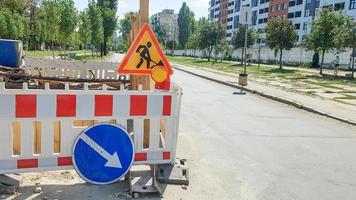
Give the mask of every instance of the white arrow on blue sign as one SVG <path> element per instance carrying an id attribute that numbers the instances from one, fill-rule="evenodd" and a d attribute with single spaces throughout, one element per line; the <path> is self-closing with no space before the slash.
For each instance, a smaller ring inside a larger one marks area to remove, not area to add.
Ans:
<path id="1" fill-rule="evenodd" d="M 106 123 L 102 123 L 93 126 L 87 129 L 79 136 L 74 145 L 73 160 L 74 167 L 79 175 L 85 180 L 90 183 L 103 185 L 106 184 L 110 184 L 115 182 L 122 178 L 129 170 L 133 164 L 134 156 L 134 148 L 132 140 L 126 130 L 116 125 Z"/>

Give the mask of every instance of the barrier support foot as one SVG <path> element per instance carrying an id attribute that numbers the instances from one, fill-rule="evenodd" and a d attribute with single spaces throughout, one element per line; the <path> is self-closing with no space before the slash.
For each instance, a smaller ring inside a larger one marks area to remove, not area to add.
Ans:
<path id="1" fill-rule="evenodd" d="M 157 171 L 157 178 L 158 182 L 167 184 L 184 185 L 188 186 L 189 184 L 189 171 L 188 164 L 186 159 L 181 159 L 177 158 L 174 165 L 170 164 L 159 165 Z"/>
<path id="2" fill-rule="evenodd" d="M 10 174 L 4 175 L 6 174 L 1 174 L 0 177 L 0 195 L 3 195 L 14 194 L 21 183 L 22 177 L 21 175 L 14 174 Z"/>

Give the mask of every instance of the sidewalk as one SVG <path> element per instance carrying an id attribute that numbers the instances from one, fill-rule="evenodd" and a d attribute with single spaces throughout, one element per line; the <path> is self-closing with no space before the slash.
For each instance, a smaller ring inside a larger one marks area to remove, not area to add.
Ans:
<path id="1" fill-rule="evenodd" d="M 336 119 L 356 126 L 356 106 L 350 105 L 319 97 L 310 96 L 297 93 L 291 92 L 265 85 L 259 84 L 253 81 L 249 81 L 249 84 L 246 88 L 247 91 L 258 94 L 265 97 L 272 99 L 309 111 L 322 115 Z M 237 75 L 209 69 L 190 67 L 174 63 L 173 66 L 175 68 L 189 73 L 198 76 L 227 85 L 234 87 L 238 87 L 237 82 Z"/>

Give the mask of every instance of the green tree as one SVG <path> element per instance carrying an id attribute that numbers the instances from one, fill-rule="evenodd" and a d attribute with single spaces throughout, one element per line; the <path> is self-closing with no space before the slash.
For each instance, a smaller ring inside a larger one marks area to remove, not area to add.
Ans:
<path id="1" fill-rule="evenodd" d="M 1 10 L 0 11 L 0 38 L 15 39 L 19 39 L 23 40 L 27 39 L 28 34 L 27 29 L 27 22 L 25 18 L 23 16 L 16 12 L 12 12 L 9 10 L 3 9 Z"/>
<path id="2" fill-rule="evenodd" d="M 280 54 L 280 60 L 279 58 L 280 65 L 280 69 L 282 69 L 282 60 L 283 50 L 288 50 L 294 47 L 297 39 L 297 34 L 295 30 L 295 26 L 293 24 L 290 20 L 279 18 L 275 18 L 277 19 L 270 20 L 268 21 L 267 26 L 265 30 L 267 34 L 266 36 L 265 43 L 272 49 L 278 49 Z"/>
<path id="3" fill-rule="evenodd" d="M 59 38 L 59 29 L 60 13 L 60 9 L 59 5 L 56 0 L 44 0 L 40 9 L 39 14 L 40 25 L 39 30 L 40 33 L 38 33 L 43 39 L 46 43 L 51 43 L 51 47 L 53 54 L 53 60 L 55 57 L 55 53 L 54 55 L 55 47 L 55 43 L 58 42 Z"/>
<path id="4" fill-rule="evenodd" d="M 192 32 L 192 18 L 194 18 L 194 14 L 187 5 L 186 2 L 183 2 L 182 6 L 180 9 L 178 16 L 178 29 L 179 27 L 178 39 L 180 48 L 184 49 L 186 46 L 189 37 Z"/>
<path id="5" fill-rule="evenodd" d="M 103 28 L 103 21 L 101 13 L 99 8 L 95 2 L 91 2 L 89 5 L 89 16 L 91 28 L 91 38 L 92 52 L 92 56 L 94 56 L 94 47 L 99 48 L 101 43 L 102 42 L 104 37 Z"/>
<path id="6" fill-rule="evenodd" d="M 153 30 L 160 44 L 166 45 L 167 31 L 168 28 L 167 27 L 163 25 L 153 24 Z"/>
<path id="7" fill-rule="evenodd" d="M 217 46 L 221 40 L 225 37 L 226 33 L 226 29 L 219 24 L 221 23 L 215 22 L 208 22 L 201 27 L 199 33 L 199 45 L 200 49 L 204 49 L 208 51 L 208 61 L 210 61 L 212 52 Z"/>
<path id="8" fill-rule="evenodd" d="M 30 6 L 31 1 L 27 0 L 1 0 L 0 3 L 0 10 L 5 9 L 6 9 L 13 13 L 17 12 L 17 13 L 21 14 L 25 13 L 26 9 Z"/>
<path id="9" fill-rule="evenodd" d="M 335 38 L 335 42 L 336 46 L 339 50 L 343 50 L 346 48 L 351 48 L 353 53 L 354 52 L 356 51 L 356 21 L 353 21 L 351 17 L 347 16 L 340 16 L 342 22 L 339 28 L 334 30 Z M 354 78 L 354 60 L 352 60 L 352 78 Z"/>
<path id="10" fill-rule="evenodd" d="M 124 18 L 119 21 L 119 31 L 121 35 L 122 38 L 121 43 L 123 43 L 123 46 L 120 48 L 124 48 L 121 50 L 127 50 L 128 48 L 128 37 L 131 31 L 131 19 L 137 15 L 137 13 L 133 12 L 129 12 L 124 15 Z"/>
<path id="11" fill-rule="evenodd" d="M 191 35 L 190 36 L 188 40 L 187 47 L 188 49 L 192 49 L 193 51 L 193 55 L 195 58 L 196 54 L 196 49 L 200 48 L 199 47 L 199 32 L 196 32 Z"/>
<path id="12" fill-rule="evenodd" d="M 242 48 L 241 60 L 241 64 L 243 64 L 243 62 L 244 58 L 243 58 L 245 50 L 245 39 L 246 27 L 247 26 L 239 24 L 238 29 L 234 32 L 231 43 L 232 45 L 235 49 Z M 256 33 L 252 30 L 254 29 L 248 29 L 247 34 L 247 48 L 249 48 L 253 45 L 255 44 L 256 38 Z"/>
<path id="13" fill-rule="evenodd" d="M 62 0 L 59 2 L 60 6 L 60 13 L 59 28 L 59 32 L 61 39 L 64 45 L 64 54 L 66 54 L 67 45 L 71 39 L 72 35 L 73 34 L 77 24 L 77 11 L 75 7 L 74 2 L 73 0 Z"/>
<path id="14" fill-rule="evenodd" d="M 113 35 L 117 27 L 117 19 L 116 15 L 118 6 L 118 0 L 97 0 L 97 4 L 100 9 L 102 17 L 103 29 L 103 45 L 104 55 L 107 55 L 108 45 L 109 40 Z"/>
<path id="15" fill-rule="evenodd" d="M 176 41 L 172 40 L 168 41 L 166 43 L 166 48 L 172 50 L 176 49 L 178 45 Z"/>
<path id="16" fill-rule="evenodd" d="M 83 46 L 85 53 L 85 57 L 86 55 L 86 49 L 88 44 L 90 43 L 91 39 L 91 25 L 90 23 L 89 12 L 87 8 L 86 10 L 81 12 L 80 15 L 79 26 L 79 30 L 80 40 L 83 45 Z"/>
<path id="17" fill-rule="evenodd" d="M 306 37 L 303 42 L 304 46 L 311 50 L 322 53 L 320 68 L 320 73 L 322 76 L 323 72 L 324 59 L 325 53 L 335 50 L 339 49 L 342 47 L 336 44 L 335 41 L 336 35 L 341 31 L 340 26 L 345 22 L 345 18 L 339 13 L 334 12 L 330 9 L 324 8 L 317 17 L 311 24 L 311 31 Z"/>

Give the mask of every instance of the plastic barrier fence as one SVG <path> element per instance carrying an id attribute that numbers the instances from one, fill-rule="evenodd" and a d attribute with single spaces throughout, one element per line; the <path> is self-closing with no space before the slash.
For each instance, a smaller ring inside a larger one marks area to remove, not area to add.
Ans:
<path id="1" fill-rule="evenodd" d="M 22 89 L 6 89 L 4 83 L 0 83 L 0 174 L 46 170 L 56 170 L 72 168 L 72 147 L 77 137 L 85 128 L 99 122 L 107 122 L 119 124 L 131 134 L 135 147 L 135 164 L 156 164 L 173 163 L 175 159 L 181 96 L 181 89 L 174 85 L 169 92 L 159 91 L 129 91 L 124 89 L 112 91 L 106 89 L 100 90 L 89 90 L 86 84 L 83 90 L 70 90 L 67 83 L 64 90 L 51 90 L 47 83 L 44 89 L 29 89 L 25 83 Z"/>

